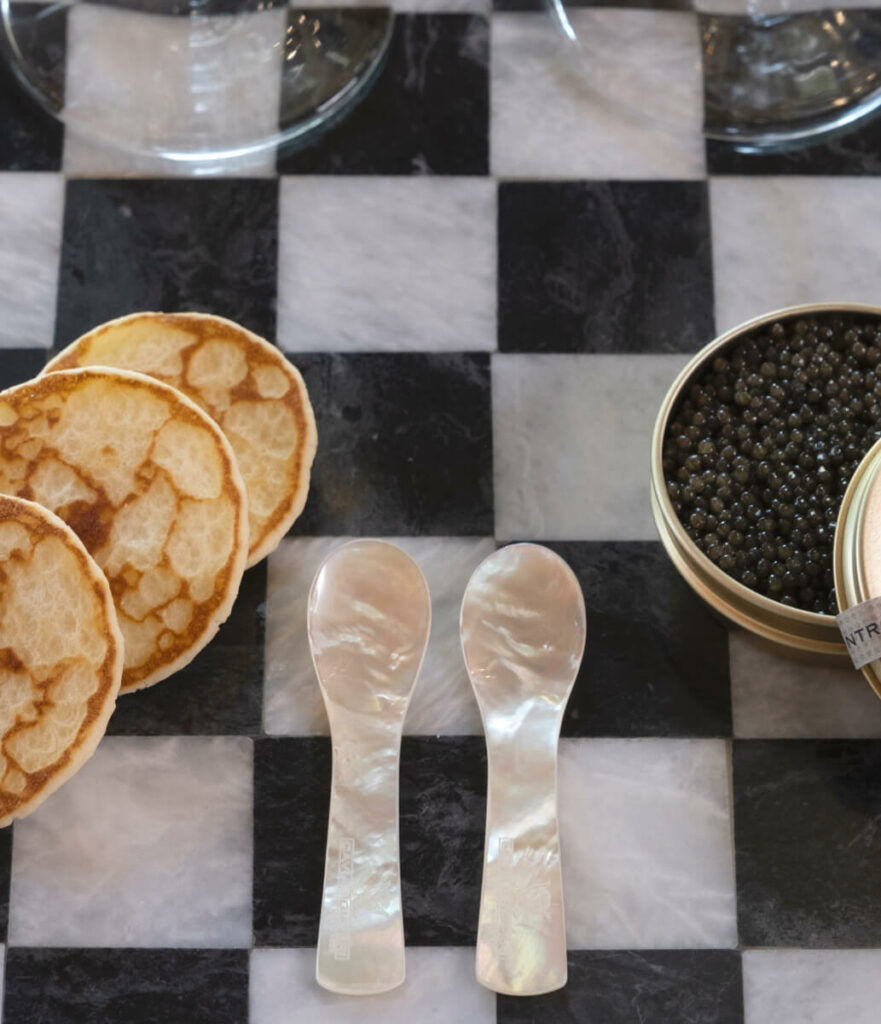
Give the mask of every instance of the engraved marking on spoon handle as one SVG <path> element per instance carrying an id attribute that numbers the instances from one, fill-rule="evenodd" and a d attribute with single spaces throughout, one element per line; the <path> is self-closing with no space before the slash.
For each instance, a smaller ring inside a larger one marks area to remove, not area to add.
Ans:
<path id="1" fill-rule="evenodd" d="M 403 982 L 405 970 L 399 859 L 398 818 L 398 792 L 400 735 L 390 735 L 387 727 L 371 730 L 369 719 L 360 719 L 357 734 L 343 728 L 331 729 L 334 740 L 332 782 L 323 896 L 319 930 L 316 977 L 320 985 L 332 991 L 353 994 L 370 994 L 390 990 Z"/>
<path id="2" fill-rule="evenodd" d="M 551 745 L 518 741 L 517 732 L 502 739 L 488 731 L 487 740 L 489 762 L 486 839 L 476 958 L 477 981 L 494 991 L 515 995 L 536 995 L 563 987 L 567 979 L 566 940 L 556 801 L 556 732 Z"/>

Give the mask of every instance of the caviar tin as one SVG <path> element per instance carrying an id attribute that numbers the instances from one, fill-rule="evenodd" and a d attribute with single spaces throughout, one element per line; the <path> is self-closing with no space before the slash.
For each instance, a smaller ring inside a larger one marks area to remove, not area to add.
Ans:
<path id="1" fill-rule="evenodd" d="M 714 359 L 736 345 L 745 335 L 776 321 L 821 314 L 856 314 L 881 319 L 881 307 L 844 303 L 820 303 L 781 309 L 748 321 L 725 333 L 699 351 L 674 381 L 659 410 L 652 438 L 651 469 L 651 501 L 654 520 L 667 553 L 686 582 L 714 610 L 731 623 L 748 630 L 780 652 L 812 662 L 848 665 L 848 651 L 835 616 L 793 607 L 756 592 L 724 572 L 692 541 L 675 511 L 667 491 L 663 467 L 663 447 L 668 424 L 684 393 Z M 881 594 L 881 441 L 867 453 L 851 479 L 840 508 L 834 539 L 833 570 L 838 603 L 843 610 Z M 881 662 L 870 663 L 862 671 L 881 697 Z"/>

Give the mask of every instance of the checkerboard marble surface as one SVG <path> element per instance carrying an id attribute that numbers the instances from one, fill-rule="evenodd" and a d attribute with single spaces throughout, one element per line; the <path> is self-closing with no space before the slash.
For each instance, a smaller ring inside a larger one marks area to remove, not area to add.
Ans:
<path id="1" fill-rule="evenodd" d="M 856 674 L 784 662 L 713 619 L 676 575 L 655 537 L 647 496 L 649 433 L 659 401 L 681 365 L 718 330 L 784 303 L 830 299 L 880 301 L 881 121 L 806 153 L 745 157 L 701 141 L 702 82 L 673 60 L 670 82 L 691 127 L 671 136 L 615 112 L 561 73 L 557 30 L 531 0 L 400 0 L 388 61 L 375 89 L 347 119 L 302 151 L 270 155 L 226 174 L 188 180 L 70 137 L 34 109 L 7 75 L 0 85 L 0 386 L 33 376 L 51 351 L 100 321 L 135 309 L 199 309 L 233 317 L 279 344 L 306 376 L 321 436 L 308 508 L 275 554 L 248 573 L 231 619 L 190 667 L 153 689 L 123 698 L 95 758 L 33 816 L 0 834 L 0 890 L 4 1024 L 287 1024 L 292 1021 L 650 1024 L 875 1024 L 881 992 L 881 705 Z M 536 999 L 497 997 L 476 985 L 473 972 L 485 806 L 485 746 L 458 647 L 458 605 L 470 572 L 499 542 L 544 541 L 573 565 L 588 604 L 588 652 L 564 720 L 559 782 L 570 979 L 566 990 Z M 402 754 L 401 845 L 408 979 L 397 992 L 362 1000 L 329 995 L 313 982 L 330 774 L 330 740 L 305 644 L 305 593 L 320 559 L 346 537 L 392 537 L 422 565 L 434 596 L 434 634 L 405 728 Z M 637 2 L 585 12 L 621 28 L 645 61 L 698 46 L 701 13 L 677 0 L 652 10 Z M 68 100 L 94 92 L 115 40 L 75 16 L 61 35 Z"/>

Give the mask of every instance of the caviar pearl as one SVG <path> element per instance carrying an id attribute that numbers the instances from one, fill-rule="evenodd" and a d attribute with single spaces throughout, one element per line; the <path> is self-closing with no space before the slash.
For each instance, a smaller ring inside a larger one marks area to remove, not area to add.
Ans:
<path id="1" fill-rule="evenodd" d="M 833 615 L 837 612 L 832 573 L 832 551 L 837 513 L 849 479 L 864 454 L 881 436 L 881 322 L 866 322 L 865 318 L 834 315 L 784 320 L 754 331 L 704 366 L 673 413 L 663 446 L 665 481 L 676 512 L 692 539 L 721 569 L 751 589 L 793 607 Z"/>

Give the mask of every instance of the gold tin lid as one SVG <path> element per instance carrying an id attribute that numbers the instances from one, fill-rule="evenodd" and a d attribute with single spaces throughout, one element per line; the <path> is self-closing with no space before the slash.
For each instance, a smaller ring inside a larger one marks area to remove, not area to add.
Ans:
<path id="1" fill-rule="evenodd" d="M 837 600 L 840 610 L 844 611 L 872 598 L 881 596 L 881 440 L 867 452 L 850 480 L 839 511 L 834 540 L 833 568 Z M 863 667 L 861 671 L 876 693 L 881 697 L 881 661 L 873 661 Z"/>
<path id="2" fill-rule="evenodd" d="M 810 660 L 846 664 L 850 661 L 835 617 L 791 607 L 756 592 L 726 574 L 707 557 L 690 538 L 674 510 L 667 491 L 663 468 L 663 444 L 668 422 L 685 389 L 708 361 L 746 334 L 778 320 L 818 314 L 862 314 L 881 319 L 881 307 L 850 303 L 816 303 L 777 310 L 746 322 L 726 332 L 698 352 L 676 378 L 661 405 L 653 433 L 651 472 L 651 506 L 662 544 L 683 578 L 706 603 L 728 620 L 748 630 L 784 653 Z M 881 595 L 881 476 L 875 491 L 875 501 L 859 504 L 859 521 L 873 524 L 868 531 L 850 524 L 841 532 L 848 500 L 864 475 L 874 481 L 881 466 L 881 441 L 867 455 L 851 481 L 840 512 L 835 539 L 834 569 L 836 589 L 839 585 L 838 551 L 849 552 L 842 560 L 842 578 L 860 579 L 863 589 L 854 588 L 849 592 Z M 881 661 L 862 670 L 881 697 Z M 873 553 L 874 563 L 868 581 L 878 581 L 872 594 L 865 590 L 868 554 Z M 854 537 L 872 535 L 873 541 L 844 543 L 843 536 Z M 874 471 L 869 475 L 866 468 L 875 455 Z"/>

